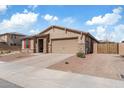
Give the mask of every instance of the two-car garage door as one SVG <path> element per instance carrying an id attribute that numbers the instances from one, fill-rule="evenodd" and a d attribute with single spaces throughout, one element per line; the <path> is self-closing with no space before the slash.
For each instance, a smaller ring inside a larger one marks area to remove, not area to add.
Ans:
<path id="1" fill-rule="evenodd" d="M 52 40 L 52 53 L 77 53 L 78 51 L 78 39 L 76 38 L 72 38 L 74 39 L 60 39 Z"/>

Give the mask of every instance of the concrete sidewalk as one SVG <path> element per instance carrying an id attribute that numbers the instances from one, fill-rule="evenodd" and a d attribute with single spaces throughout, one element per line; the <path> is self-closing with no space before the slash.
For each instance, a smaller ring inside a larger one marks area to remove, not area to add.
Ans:
<path id="1" fill-rule="evenodd" d="M 18 74 L 16 73 L 7 72 L 3 74 L 0 73 L 1 74 L 0 77 L 5 79 L 6 80 L 7 80 L 14 83 L 15 84 L 22 87 L 29 88 L 85 88 L 83 87 L 88 88 L 92 87 L 97 88 L 114 88 L 112 87 L 117 88 L 124 87 L 124 81 L 115 80 L 103 78 L 96 77 L 92 76 L 77 74 L 69 72 L 65 72 L 61 71 L 46 69 L 41 69 L 37 71 L 36 72 L 34 68 L 28 68 L 28 71 L 27 72 L 19 71 L 18 70 Z"/>
<path id="2" fill-rule="evenodd" d="M 0 79 L 0 88 L 22 88 L 22 87 L 15 84 L 7 81 L 3 79 Z"/>

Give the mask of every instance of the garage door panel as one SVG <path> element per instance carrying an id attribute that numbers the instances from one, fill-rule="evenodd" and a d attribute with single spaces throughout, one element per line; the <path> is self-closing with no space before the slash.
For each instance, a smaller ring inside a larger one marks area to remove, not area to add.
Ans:
<path id="1" fill-rule="evenodd" d="M 68 39 L 66 40 L 52 40 L 52 52 L 55 53 L 76 53 L 78 50 L 78 39 Z"/>

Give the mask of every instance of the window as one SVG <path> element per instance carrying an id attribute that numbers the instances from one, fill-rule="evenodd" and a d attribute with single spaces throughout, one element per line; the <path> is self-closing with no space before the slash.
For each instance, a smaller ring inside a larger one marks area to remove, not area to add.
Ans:
<path id="1" fill-rule="evenodd" d="M 85 47 L 86 54 L 89 53 L 89 49 L 90 49 L 89 45 L 89 41 L 86 41 L 85 45 L 86 49 Z"/>
<path id="2" fill-rule="evenodd" d="M 16 35 L 14 36 L 15 38 L 16 40 Z"/>
<path id="3" fill-rule="evenodd" d="M 14 44 L 10 43 L 11 46 L 14 46 L 12 45 Z"/>
<path id="4" fill-rule="evenodd" d="M 13 35 L 11 35 L 11 39 L 13 39 Z"/>
<path id="5" fill-rule="evenodd" d="M 30 48 L 30 41 L 31 40 L 27 39 L 25 41 L 24 39 L 24 44 L 25 48 Z"/>

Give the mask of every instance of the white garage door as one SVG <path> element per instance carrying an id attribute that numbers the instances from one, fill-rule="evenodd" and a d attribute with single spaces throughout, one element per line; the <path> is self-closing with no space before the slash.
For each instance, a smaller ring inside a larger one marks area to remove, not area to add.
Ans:
<path id="1" fill-rule="evenodd" d="M 77 53 L 78 51 L 78 39 L 66 39 L 62 40 L 52 40 L 52 53 Z"/>

